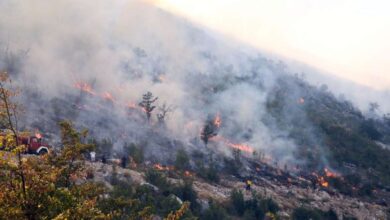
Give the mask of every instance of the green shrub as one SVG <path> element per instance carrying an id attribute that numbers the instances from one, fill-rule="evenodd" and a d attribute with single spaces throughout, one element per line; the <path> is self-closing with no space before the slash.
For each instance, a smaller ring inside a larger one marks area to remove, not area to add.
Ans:
<path id="1" fill-rule="evenodd" d="M 230 205 L 232 209 L 232 214 L 236 215 L 241 216 L 245 219 L 263 219 L 266 213 L 270 212 L 275 214 L 280 209 L 278 204 L 274 200 L 270 198 L 264 199 L 257 194 L 256 193 L 252 194 L 252 198 L 246 201 L 244 200 L 244 196 L 241 190 L 234 189 L 231 193 L 230 198 Z"/>
<path id="2" fill-rule="evenodd" d="M 186 170 L 190 168 L 190 161 L 189 157 L 187 153 L 184 149 L 179 149 L 176 154 L 175 167 L 180 170 Z"/>
<path id="3" fill-rule="evenodd" d="M 106 157 L 110 157 L 111 153 L 112 151 L 113 153 L 113 144 L 112 140 L 108 139 L 102 139 L 101 141 L 93 140 L 91 140 L 91 143 L 95 144 L 96 148 L 95 150 L 96 150 L 97 155 L 101 155 L 99 156 L 105 155 Z"/>
<path id="4" fill-rule="evenodd" d="M 216 168 L 214 164 L 212 164 L 207 167 L 204 167 L 202 164 L 199 168 L 198 166 L 197 172 L 199 176 L 207 181 L 215 183 L 219 183 L 220 179 L 218 174 L 218 170 Z"/>
<path id="5" fill-rule="evenodd" d="M 241 216 L 244 214 L 245 210 L 245 203 L 243 194 L 241 190 L 233 189 L 230 195 L 230 199 L 232 207 L 237 215 Z"/>
<path id="6" fill-rule="evenodd" d="M 133 159 L 135 163 L 139 164 L 144 162 L 144 152 L 143 148 L 139 147 L 138 147 L 134 144 L 125 144 L 124 149 L 124 151 L 126 155 L 130 155 Z"/>
<path id="7" fill-rule="evenodd" d="M 260 205 L 262 209 L 265 213 L 269 212 L 273 213 L 277 213 L 280 209 L 279 206 L 273 199 L 269 198 L 268 199 L 264 199 L 260 200 Z"/>
<path id="8" fill-rule="evenodd" d="M 158 201 L 158 208 L 157 212 L 163 216 L 167 216 L 170 213 L 174 211 L 179 209 L 181 206 L 181 205 L 173 195 L 170 195 L 170 196 L 162 198 L 162 199 Z"/>
<path id="9" fill-rule="evenodd" d="M 134 193 L 134 189 L 132 185 L 130 183 L 123 181 L 118 180 L 114 186 L 111 192 L 110 193 L 111 196 L 116 197 L 124 197 L 128 198 L 132 197 Z"/>
<path id="10" fill-rule="evenodd" d="M 228 216 L 226 210 L 220 205 L 212 201 L 209 201 L 209 207 L 203 214 L 201 219 L 204 220 L 223 220 L 228 219 Z"/>
<path id="11" fill-rule="evenodd" d="M 256 211 L 252 209 L 246 209 L 244 213 L 242 218 L 245 220 L 251 220 L 264 219 L 265 214 L 263 213 L 256 213 Z"/>
<path id="12" fill-rule="evenodd" d="M 178 186 L 177 186 L 173 189 L 173 193 L 177 196 L 183 201 L 187 201 L 191 203 L 190 205 L 191 211 L 195 214 L 199 214 L 200 212 L 200 205 L 197 200 L 198 199 L 197 194 L 193 188 L 192 182 L 190 181 L 184 181 L 184 183 Z"/>
<path id="13" fill-rule="evenodd" d="M 292 217 L 292 219 L 297 220 L 338 220 L 337 214 L 332 210 L 325 212 L 318 209 L 310 209 L 302 207 L 301 207 L 294 209 Z"/>
<path id="14" fill-rule="evenodd" d="M 328 211 L 323 214 L 323 219 L 330 220 L 338 220 L 338 217 L 335 211 L 331 209 L 331 210 Z"/>
<path id="15" fill-rule="evenodd" d="M 321 214 L 319 211 L 305 208 L 301 207 L 299 208 L 294 209 L 292 216 L 292 219 L 295 220 L 321 220 Z"/>
<path id="16" fill-rule="evenodd" d="M 206 167 L 205 174 L 206 180 L 211 181 L 209 182 L 219 183 L 220 179 L 218 174 L 218 170 L 214 167 L 216 166 L 210 165 L 207 169 Z"/>
<path id="17" fill-rule="evenodd" d="M 151 168 L 147 170 L 145 174 L 145 180 L 151 184 L 155 185 L 156 186 L 161 190 L 163 191 L 169 188 L 170 186 L 170 185 L 165 175 L 161 172 Z"/>
<path id="18" fill-rule="evenodd" d="M 263 219 L 265 215 L 269 210 L 268 205 L 268 201 L 266 200 L 261 199 L 260 197 L 254 194 L 253 193 L 252 198 L 245 202 L 245 212 L 244 214 L 246 219 Z"/>

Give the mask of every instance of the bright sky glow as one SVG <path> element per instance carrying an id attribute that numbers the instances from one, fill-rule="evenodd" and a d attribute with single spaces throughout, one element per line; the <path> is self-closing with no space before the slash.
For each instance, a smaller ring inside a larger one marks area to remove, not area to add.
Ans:
<path id="1" fill-rule="evenodd" d="M 386 0 L 293 0 L 154 0 L 153 2 L 164 9 L 210 28 L 231 36 L 249 44 L 301 61 L 329 72 L 335 75 L 366 85 L 380 89 L 390 89 L 390 1 Z"/>

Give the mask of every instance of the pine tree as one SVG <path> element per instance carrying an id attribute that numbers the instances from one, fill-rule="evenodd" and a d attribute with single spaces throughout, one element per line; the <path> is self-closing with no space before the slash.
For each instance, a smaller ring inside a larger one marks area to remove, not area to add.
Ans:
<path id="1" fill-rule="evenodd" d="M 212 121 L 208 121 L 204 126 L 201 132 L 201 139 L 204 143 L 207 146 L 209 139 L 217 135 L 217 130 L 215 126 Z"/>
<path id="2" fill-rule="evenodd" d="M 148 121 L 149 121 L 151 117 L 151 113 L 155 108 L 156 106 L 153 105 L 154 102 L 157 101 L 158 97 L 154 97 L 152 93 L 151 92 L 147 92 L 147 93 L 143 95 L 143 99 L 139 104 L 139 106 L 141 106 L 146 114 Z"/>
<path id="3" fill-rule="evenodd" d="M 62 171 L 61 180 L 61 184 L 66 187 L 70 187 L 73 183 L 72 178 L 79 172 L 83 172 L 84 162 L 84 154 L 89 152 L 93 150 L 95 146 L 93 144 L 89 144 L 83 143 L 83 139 L 87 138 L 88 130 L 83 130 L 80 132 L 75 129 L 73 125 L 70 121 L 63 121 L 59 123 L 61 130 L 61 135 L 63 148 L 61 154 L 57 158 L 55 164 L 60 167 Z"/>

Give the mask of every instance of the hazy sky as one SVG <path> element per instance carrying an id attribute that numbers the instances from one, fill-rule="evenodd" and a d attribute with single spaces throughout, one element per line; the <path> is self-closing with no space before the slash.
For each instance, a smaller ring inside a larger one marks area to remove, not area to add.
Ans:
<path id="1" fill-rule="evenodd" d="M 185 17 L 195 22 L 206 26 L 258 47 L 307 63 L 341 77 L 349 79 L 362 84 L 381 89 L 390 89 L 390 0 L 385 0 L 151 0 L 156 4 L 167 10 Z"/>

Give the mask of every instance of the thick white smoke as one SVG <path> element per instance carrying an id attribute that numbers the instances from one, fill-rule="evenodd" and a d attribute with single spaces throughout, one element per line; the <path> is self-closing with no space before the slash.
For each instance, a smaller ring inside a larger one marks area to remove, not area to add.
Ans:
<path id="1" fill-rule="evenodd" d="M 0 68 L 9 68 L 10 63 L 3 57 L 9 57 L 11 52 L 4 52 L 7 46 L 18 56 L 17 51 L 24 50 L 27 54 L 18 66 L 23 66 L 13 73 L 24 91 L 34 91 L 34 95 L 24 94 L 28 98 L 35 97 L 38 103 L 27 101 L 26 126 L 34 127 L 41 120 L 54 120 L 68 115 L 79 124 L 89 127 L 95 135 L 102 137 L 118 137 L 117 143 L 118 147 L 125 142 L 148 140 L 153 150 L 158 145 L 166 144 L 153 129 L 146 125 L 143 113 L 129 107 L 137 106 L 143 94 L 148 91 L 159 97 L 158 105 L 165 103 L 174 106 L 175 110 L 166 121 L 167 127 L 163 133 L 171 140 L 178 140 L 186 146 L 203 147 L 199 139 L 200 130 L 208 118 L 221 114 L 222 124 L 219 134 L 231 139 L 235 143 L 243 143 L 282 160 L 293 160 L 295 144 L 282 133 L 265 124 L 267 94 L 275 84 L 277 76 L 283 72 L 283 67 L 277 68 L 277 64 L 259 57 L 256 51 L 241 46 L 205 30 L 197 28 L 182 20 L 140 1 L 127 0 L 109 1 L 44 0 L 30 1 L 16 0 L 14 1 L 0 1 L 0 40 L 3 50 Z M 88 85 L 89 92 L 80 92 L 80 85 Z M 153 125 L 157 120 L 154 113 L 152 120 Z M 226 152 L 230 147 L 224 146 Z"/>

